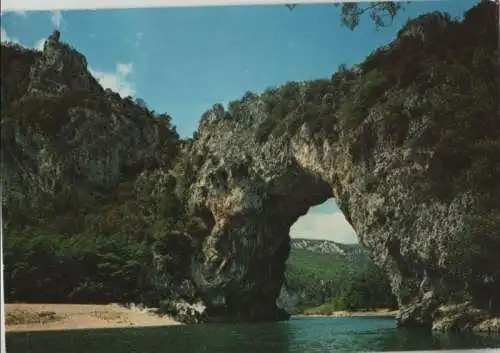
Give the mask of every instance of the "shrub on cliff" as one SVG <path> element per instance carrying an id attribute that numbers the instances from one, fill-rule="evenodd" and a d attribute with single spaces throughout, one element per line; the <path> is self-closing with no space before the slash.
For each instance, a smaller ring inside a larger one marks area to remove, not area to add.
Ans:
<path id="1" fill-rule="evenodd" d="M 134 164 L 121 166 L 121 183 L 107 187 L 98 187 L 76 175 L 70 176 L 71 182 L 56 188 L 55 195 L 41 193 L 38 199 L 30 200 L 31 205 L 11 202 L 4 208 L 5 285 L 7 300 L 73 302 L 145 301 L 155 305 L 171 290 L 175 290 L 177 280 L 185 279 L 190 253 L 194 250 L 190 233 L 196 235 L 202 225 L 194 218 L 186 214 L 182 202 L 174 192 L 175 184 L 168 177 L 157 193 L 153 190 L 160 184 L 154 171 L 172 166 L 179 149 L 179 138 L 168 115 L 156 116 L 143 107 L 138 107 L 132 102 L 125 112 L 142 115 L 142 123 L 158 124 L 163 143 L 160 163 L 148 157 Z M 15 102 L 6 110 L 2 110 L 2 123 L 16 124 L 25 129 L 31 128 L 48 138 L 58 138 L 58 132 L 68 121 L 71 108 L 90 109 L 103 114 L 110 113 L 111 102 L 102 96 L 94 96 L 82 91 L 70 91 L 57 98 L 30 97 L 20 102 Z M 15 153 L 15 145 L 11 136 L 2 141 L 2 146 Z"/>
<path id="2" fill-rule="evenodd" d="M 1 102 L 2 110 L 7 109 L 11 103 L 19 99 L 25 92 L 29 83 L 29 70 L 32 64 L 40 57 L 40 53 L 34 50 L 24 48 L 17 44 L 13 44 L 2 42 L 1 54 L 0 55 L 2 65 L 1 66 L 1 77 L 2 89 Z M 4 117 L 3 111 L 1 117 Z"/>
<path id="3" fill-rule="evenodd" d="M 456 235 L 449 244 L 448 265 L 451 270 L 450 275 L 457 279 L 457 290 L 460 291 L 470 298 L 476 307 L 482 308 L 499 313 L 500 311 L 500 300 L 498 294 L 500 290 L 499 284 L 500 274 L 500 262 L 497 255 L 500 254 L 500 214 L 498 210 L 492 209 L 480 214 L 471 214 L 467 220 L 464 231 Z"/>
<path id="4" fill-rule="evenodd" d="M 462 136 L 471 140 L 480 136 L 492 136 L 499 133 L 494 121 L 497 114 L 498 85 L 496 81 L 498 62 L 496 15 L 489 6 L 479 4 L 466 12 L 463 21 L 458 22 L 446 14 L 436 12 L 411 20 L 399 31 L 397 39 L 389 45 L 375 50 L 359 65 L 350 69 L 343 65 L 332 77 L 330 82 L 323 80 L 304 83 L 290 82 L 280 87 L 267 90 L 259 97 L 265 104 L 268 117 L 256 128 L 255 137 L 261 143 L 272 137 L 294 135 L 302 124 L 307 124 L 316 133 L 328 133 L 332 138 L 336 138 L 335 127 L 341 120 L 346 132 L 352 130 L 353 134 L 371 113 L 383 115 L 378 124 L 383 124 L 391 142 L 400 146 L 407 136 L 409 123 L 428 115 L 432 122 L 428 124 L 431 128 L 422 144 L 432 145 L 441 138 L 445 128 L 453 131 L 454 136 Z M 423 102 L 411 103 L 411 96 L 420 96 Z M 229 105 L 238 106 L 238 100 Z M 480 24 L 482 17 L 487 26 Z"/>

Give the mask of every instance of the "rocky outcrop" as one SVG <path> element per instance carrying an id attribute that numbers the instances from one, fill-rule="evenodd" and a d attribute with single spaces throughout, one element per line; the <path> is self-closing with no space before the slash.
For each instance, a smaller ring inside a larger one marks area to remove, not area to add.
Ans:
<path id="1" fill-rule="evenodd" d="M 190 282 L 195 286 L 196 299 L 203 303 L 196 315 L 214 320 L 280 320 L 289 316 L 276 305 L 290 248 L 289 229 L 311 207 L 334 197 L 372 259 L 388 273 L 401 310 L 398 322 L 402 327 L 415 325 L 438 329 L 484 329 L 496 324 L 500 309 L 499 235 L 500 223 L 500 124 L 497 113 L 498 27 L 495 4 L 484 2 L 469 11 L 461 23 L 442 16 L 431 21 L 429 17 L 403 32 L 395 42 L 373 54 L 357 67 L 339 72 L 329 80 L 289 84 L 260 95 L 249 93 L 229 106 L 229 112 L 217 104 L 202 117 L 195 139 L 185 143 L 174 169 L 177 176 L 177 188 L 190 212 L 204 220 L 207 231 L 196 239 L 197 249 L 190 261 Z M 144 164 L 169 168 L 178 150 L 168 145 L 168 135 L 176 132 L 141 106 L 101 88 L 87 71 L 84 57 L 60 41 L 57 32 L 47 42 L 41 54 L 11 46 L 2 46 L 2 203 L 10 208 L 36 203 L 42 195 L 54 195 L 65 186 L 109 188 L 116 185 L 121 175 L 144 170 Z M 467 313 L 441 310 L 446 307 L 468 303 Z M 10 90 L 3 86 L 10 83 L 17 88 Z M 4 71 L 3 66 L 22 70 Z"/>
<path id="2" fill-rule="evenodd" d="M 115 93 L 103 89 L 88 71 L 85 57 L 66 44 L 59 41 L 59 33 L 55 32 L 46 42 L 43 51 L 39 53 L 15 46 L 2 46 L 2 93 L 6 87 L 7 95 L 2 94 L 2 113 L 1 118 L 3 159 L 2 164 L 3 196 L 1 201 L 10 208 L 26 206 L 37 202 L 42 195 L 54 195 L 66 187 L 87 185 L 96 188 L 109 188 L 115 186 L 123 175 L 142 170 L 145 163 L 168 164 L 175 153 L 166 142 L 171 133 L 166 122 L 154 118 L 149 111 L 137 105 L 130 99 L 122 99 Z"/>
<path id="3" fill-rule="evenodd" d="M 484 310 L 474 308 L 471 304 L 467 302 L 459 305 L 455 305 L 441 306 L 435 311 L 432 329 L 436 331 L 446 331 L 469 330 L 482 331 L 483 327 L 487 327 L 486 331 L 495 330 L 499 333 L 498 328 L 491 324 L 496 320 L 491 318 L 491 314 Z"/>
<path id="4" fill-rule="evenodd" d="M 357 243 L 353 244 L 338 243 L 330 240 L 316 239 L 295 238 L 291 240 L 291 249 L 301 249 L 320 254 L 337 254 L 353 260 L 355 263 L 365 264 L 371 262 L 369 257 L 365 250 Z"/>
<path id="5" fill-rule="evenodd" d="M 346 250 L 339 244 L 333 241 L 322 240 L 308 239 L 292 239 L 292 245 L 291 243 L 292 248 L 302 249 L 311 251 L 319 253 L 337 253 L 342 255 L 346 255 Z"/>
<path id="6" fill-rule="evenodd" d="M 276 303 L 278 308 L 281 308 L 292 314 L 297 311 L 299 305 L 307 296 L 307 294 L 301 291 L 296 291 L 290 290 L 284 283 L 281 288 L 279 296 L 277 298 Z"/>
<path id="7" fill-rule="evenodd" d="M 84 91 L 88 94 L 102 94 L 104 91 L 87 69 L 87 60 L 82 54 L 76 51 L 66 43 L 60 42 L 60 31 L 55 31 L 45 42 L 41 56 L 35 62 L 31 67 L 28 83 L 29 82 L 25 96 L 31 96 L 40 95 L 44 96 L 51 95 L 59 96 L 71 90 L 79 90 Z"/>
<path id="8" fill-rule="evenodd" d="M 477 140 L 491 141 L 489 157 L 499 152 L 499 118 L 488 118 L 488 131 L 476 125 L 468 138 L 457 124 L 458 119 L 471 122 L 475 113 L 451 111 L 456 120 L 441 117 L 442 128 L 437 129 L 429 105 L 435 90 L 419 87 L 420 83 L 404 84 L 399 81 L 390 90 L 398 90 L 398 122 L 390 126 L 391 112 L 374 103 L 361 113 L 360 120 L 343 122 L 341 112 L 328 116 L 337 124 L 330 130 L 313 128 L 300 116 L 302 108 L 318 103 L 324 111 L 331 100 L 309 98 L 314 84 L 299 84 L 288 86 L 293 98 L 287 98 L 287 87 L 258 96 L 249 93 L 227 111 L 218 105 L 204 115 L 188 154 L 190 162 L 188 201 L 193 213 L 201 215 L 212 228 L 202 243 L 201 256 L 192 262 L 192 277 L 201 292 L 211 315 L 237 312 L 247 320 L 275 319 L 279 316 L 275 302 L 280 292 L 285 260 L 290 246 L 288 232 L 293 223 L 312 206 L 334 197 L 355 229 L 362 244 L 377 264 L 386 269 L 401 308 L 398 323 L 403 326 L 445 327 L 437 322 L 437 309 L 451 300 L 461 303 L 473 295 L 476 308 L 494 315 L 498 307 L 498 269 L 500 265 L 492 249 L 498 252 L 499 204 L 489 196 L 500 199 L 498 169 L 488 169 L 496 179 L 486 182 L 479 174 L 473 175 L 475 167 L 471 160 Z M 434 25 L 426 36 L 410 36 L 405 33 L 396 44 L 368 59 L 366 65 L 397 67 L 405 60 L 398 48 L 419 47 L 426 59 L 435 62 L 429 69 L 412 67 L 421 83 L 445 89 L 447 84 L 430 69 L 440 67 L 441 55 L 464 56 L 463 65 L 475 73 L 475 64 L 466 59 L 476 44 L 459 43 L 469 49 L 459 50 L 450 38 L 457 30 L 477 39 L 485 50 L 496 58 L 497 25 L 491 6 L 485 3 L 469 11 L 463 23 L 454 22 L 441 16 L 435 21 L 421 21 Z M 261 131 L 271 125 L 275 112 L 268 105 L 273 96 L 277 101 L 291 99 L 297 103 L 296 108 L 283 115 L 268 138 Z M 366 87 L 367 75 L 353 69 L 350 101 L 357 101 Z M 460 165 L 449 154 L 454 142 L 458 147 L 471 152 L 455 156 L 470 161 Z M 498 88 L 494 83 L 482 98 L 498 96 Z M 489 290 L 480 282 L 487 277 L 494 278 Z M 454 320 L 453 327 L 468 328 L 461 320 Z M 469 91 L 459 91 L 462 101 L 468 100 Z M 389 96 L 388 89 L 382 89 L 377 99 Z M 482 15 L 486 25 L 479 28 L 476 21 Z M 469 175 L 468 184 L 460 184 L 459 179 Z M 476 253 L 467 252 L 468 246 L 478 248 Z M 439 45 L 431 39 L 432 35 L 440 39 Z M 496 72 L 495 66 L 489 66 L 490 73 Z M 347 100 L 338 104 L 345 109 Z M 497 110 L 492 104 L 489 111 L 493 113 Z M 390 66 L 383 58 L 391 57 Z M 295 130 L 286 124 L 296 124 Z"/>

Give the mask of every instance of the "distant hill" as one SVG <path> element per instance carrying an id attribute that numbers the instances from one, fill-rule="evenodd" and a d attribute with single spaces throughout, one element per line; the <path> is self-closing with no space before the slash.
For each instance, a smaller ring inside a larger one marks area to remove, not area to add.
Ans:
<path id="1" fill-rule="evenodd" d="M 320 305 L 330 300 L 337 294 L 344 282 L 356 274 L 361 272 L 373 263 L 359 244 L 343 244 L 328 240 L 291 238 L 291 248 L 285 273 L 285 282 L 277 302 L 279 306 L 291 312 L 299 311 L 303 308 Z"/>
<path id="2" fill-rule="evenodd" d="M 344 259 L 348 259 L 355 262 L 355 263 L 362 264 L 370 263 L 371 261 L 366 251 L 358 244 L 349 244 L 339 243 L 329 240 L 296 238 L 291 240 L 291 245 L 292 253 L 298 253 L 293 250 L 305 250 L 320 254 L 335 254 L 343 256 Z"/>
<path id="3" fill-rule="evenodd" d="M 321 253 L 339 253 L 344 254 L 350 250 L 345 248 L 347 244 L 343 244 L 337 243 L 333 241 L 316 239 L 305 239 L 297 238 L 295 239 L 291 239 L 291 244 L 292 248 L 299 249 L 303 249 Z M 357 247 L 357 244 L 351 244 Z"/>

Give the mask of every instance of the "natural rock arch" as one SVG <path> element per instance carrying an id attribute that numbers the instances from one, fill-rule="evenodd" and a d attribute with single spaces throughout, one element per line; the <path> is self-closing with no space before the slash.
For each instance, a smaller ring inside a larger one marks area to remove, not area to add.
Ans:
<path id="1" fill-rule="evenodd" d="M 388 218 L 395 212 L 407 214 L 418 209 L 418 205 L 408 204 L 407 209 L 400 203 L 412 190 L 394 189 L 400 194 L 392 200 L 376 190 L 372 179 L 380 174 L 378 183 L 392 183 L 404 176 L 398 168 L 390 174 L 388 169 L 366 171 L 364 165 L 354 165 L 348 147 L 341 140 L 333 141 L 323 137 L 315 137 L 305 125 L 293 136 L 274 138 L 261 145 L 254 140 L 252 127 L 265 117 L 258 99 L 247 101 L 245 108 L 247 120 L 237 122 L 228 118 L 222 107 L 216 106 L 206 115 L 200 125 L 199 134 L 187 153 L 194 162 L 189 165 L 190 181 L 188 202 L 192 211 L 210 219 L 210 233 L 203 241 L 200 259 L 192 263 L 193 280 L 202 293 L 210 316 L 232 314 L 246 320 L 274 320 L 282 316 L 275 303 L 282 284 L 285 262 L 289 252 L 289 231 L 294 222 L 312 207 L 334 196 L 349 221 L 358 233 L 360 241 L 370 252 L 379 265 L 391 268 L 393 284 L 397 289 L 402 278 L 398 266 L 408 266 L 406 257 L 400 256 L 401 240 L 386 230 Z M 430 221 L 440 223 L 442 219 L 437 214 Z M 407 251 L 412 253 L 411 240 L 407 239 Z M 395 160 L 405 151 L 394 151 Z M 467 207 L 465 203 L 457 207 Z"/>
<path id="2" fill-rule="evenodd" d="M 247 319 L 273 319 L 277 318 L 275 301 L 280 291 L 285 262 L 289 251 L 289 229 L 298 218 L 307 213 L 310 206 L 322 203 L 334 195 L 326 175 L 310 169 L 308 158 L 319 156 L 305 155 L 297 158 L 304 150 L 293 151 L 295 147 L 284 140 L 259 148 L 260 155 L 255 153 L 254 146 L 247 145 L 240 149 L 228 151 L 228 147 L 238 139 L 238 135 L 229 133 L 231 122 L 227 120 L 209 121 L 218 119 L 217 110 L 213 110 L 204 122 L 211 127 L 201 128 L 199 137 L 190 150 L 196 154 L 197 149 L 212 146 L 228 152 L 222 155 L 209 151 L 211 157 L 198 167 L 199 178 L 190 187 L 190 204 L 193 210 L 211 214 L 214 220 L 209 236 L 204 240 L 202 261 L 194 265 L 195 281 L 199 287 L 205 288 L 214 307 L 242 314 Z M 219 131 L 216 137 L 207 131 Z M 228 134 L 221 133 L 220 127 Z M 211 288 L 215 294 L 211 298 Z"/>
<path id="3" fill-rule="evenodd" d="M 380 49 L 355 68 L 341 70 L 330 79 L 289 84 L 259 96 L 250 93 L 230 105 L 228 113 L 218 104 L 202 118 L 195 140 L 164 145 L 168 129 L 143 108 L 100 87 L 87 69 L 86 59 L 68 45 L 54 40 L 48 40 L 42 53 L 2 46 L 2 55 L 13 54 L 3 76 L 13 87 L 27 77 L 25 90 L 8 92 L 2 85 L 2 103 L 29 98 L 48 98 L 54 103 L 66 102 L 60 98 L 79 98 L 76 120 L 40 127 L 36 119 L 27 119 L 32 126 L 22 136 L 18 119 L 1 116 L 6 145 L 19 151 L 20 160 L 33 158 L 27 151 L 43 150 L 57 141 L 59 146 L 48 156 L 25 172 L 16 159 L 7 160 L 3 202 L 41 200 L 39 194 L 56 194 L 56 183 L 69 182 L 80 188 L 87 182 L 112 189 L 119 182 L 121 170 L 140 172 L 151 159 L 159 167 L 149 176 L 159 183 L 154 193 L 161 194 L 169 173 L 177 175 L 177 189 L 191 212 L 205 220 L 206 234 L 186 231 L 197 249 L 186 246 L 186 263 L 192 262 L 183 295 L 193 300 L 198 294 L 207 306 L 209 316 L 250 320 L 273 320 L 287 316 L 276 308 L 289 242 L 289 227 L 312 206 L 334 197 L 371 256 L 388 274 L 402 311 L 398 322 L 454 329 L 466 322 L 469 327 L 500 312 L 500 283 L 499 261 L 500 197 L 500 128 L 497 105 L 498 89 L 498 20 L 495 4 L 484 2 L 467 12 L 464 21 L 418 19 L 387 47 Z M 439 322 L 440 304 L 464 303 L 446 314 L 453 319 Z M 57 132 L 65 125 L 81 136 L 64 142 Z M 107 133 L 94 154 L 95 127 Z M 465 302 L 471 295 L 478 312 Z M 17 58 L 22 57 L 23 69 L 18 71 Z M 70 142 L 75 148 L 69 154 L 65 143 Z M 51 184 L 46 192 L 39 180 Z M 75 121 L 86 128 L 75 128 Z M 31 112 L 27 117 L 41 118 Z"/>
<path id="4" fill-rule="evenodd" d="M 359 67 L 332 78 L 340 95 L 345 94 L 343 78 L 356 83 L 347 88 L 348 98 L 340 101 L 340 108 L 320 94 L 327 83 L 292 83 L 277 90 L 269 90 L 266 97 L 248 94 L 230 106 L 228 112 L 218 104 L 203 116 L 195 138 L 185 149 L 183 185 L 187 188 L 189 210 L 205 218 L 209 229 L 192 264 L 192 279 L 208 308 L 209 316 L 236 316 L 245 320 L 273 320 L 285 316 L 276 307 L 289 247 L 289 230 L 293 223 L 312 206 L 334 197 L 372 259 L 387 272 L 400 306 L 399 324 L 432 326 L 437 329 L 449 328 L 465 314 L 472 325 L 500 312 L 500 303 L 488 288 L 488 300 L 481 298 L 487 284 L 498 289 L 500 264 L 491 254 L 492 249 L 500 249 L 495 237 L 500 191 L 493 165 L 498 158 L 495 142 L 488 143 L 490 150 L 481 150 L 491 159 L 482 166 L 489 176 L 485 180 L 464 149 L 477 152 L 475 140 L 498 141 L 498 121 L 489 113 L 472 129 L 464 130 L 459 125 L 472 119 L 477 113 L 450 113 L 429 118 L 429 101 L 433 99 L 432 90 L 421 90 L 410 81 L 406 69 L 394 82 L 398 93 L 392 96 L 399 108 L 396 113 L 371 101 L 372 97 L 385 101 L 391 69 L 411 64 L 399 50 L 430 50 L 424 54 L 428 60 L 441 60 L 436 53 L 441 49 L 452 51 L 458 48 L 452 44 L 448 50 L 442 44 L 442 38 L 451 41 L 457 31 L 481 38 L 488 32 L 491 40 L 482 42 L 495 58 L 494 38 L 498 35 L 496 18 L 488 4 L 482 3 L 468 12 L 462 24 L 449 20 L 447 25 L 428 28 L 429 36 L 408 39 L 406 31 L 387 48 L 373 54 Z M 303 105 L 321 106 L 312 119 L 317 119 L 323 109 L 338 109 L 326 113 L 319 129 L 300 116 Z M 447 322 L 440 319 L 439 305 L 462 303 L 462 314 Z M 296 110 L 276 118 L 267 106 L 264 98 L 285 104 L 297 104 Z M 419 76 L 431 82 L 436 78 L 433 67 Z M 487 30 L 480 29 L 479 18 L 487 18 Z M 467 253 L 471 246 L 482 248 L 475 254 Z M 463 65 L 475 73 L 473 66 L 464 58 Z M 462 91 L 462 102 L 469 98 L 469 91 Z M 468 295 L 474 296 L 472 305 L 466 302 Z M 387 70 L 385 79 L 378 70 Z M 481 310 L 470 310 L 476 304 Z"/>

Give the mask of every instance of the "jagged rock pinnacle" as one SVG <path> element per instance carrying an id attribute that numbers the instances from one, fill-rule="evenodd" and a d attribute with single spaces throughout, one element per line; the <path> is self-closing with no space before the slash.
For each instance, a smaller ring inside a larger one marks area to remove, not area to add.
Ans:
<path id="1" fill-rule="evenodd" d="M 52 34 L 51 34 L 48 39 L 50 40 L 48 41 L 52 41 L 58 43 L 60 38 L 60 31 L 58 30 L 54 30 Z"/>
<path id="2" fill-rule="evenodd" d="M 56 30 L 54 30 L 52 34 L 48 37 L 44 44 L 43 49 L 44 53 L 47 50 L 48 46 L 54 46 L 55 44 L 59 44 L 60 35 L 60 31 Z"/>

